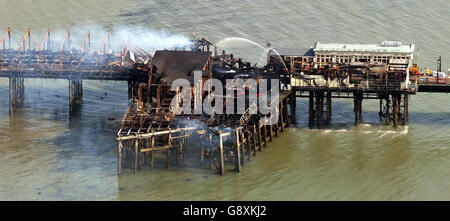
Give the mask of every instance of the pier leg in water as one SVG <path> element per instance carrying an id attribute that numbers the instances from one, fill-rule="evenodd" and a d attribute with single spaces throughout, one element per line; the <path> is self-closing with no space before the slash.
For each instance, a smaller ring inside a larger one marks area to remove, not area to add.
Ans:
<path id="1" fill-rule="evenodd" d="M 386 97 L 386 105 L 385 109 L 387 110 L 385 110 L 386 124 L 388 127 L 390 124 L 390 99 L 388 94 Z"/>
<path id="2" fill-rule="evenodd" d="M 154 160 L 153 151 L 150 152 L 151 167 L 153 170 L 154 166 Z M 152 149 L 155 148 L 155 138 L 156 137 L 152 136 L 151 141 L 151 145 Z M 152 134 L 154 134 L 154 129 L 152 129 Z"/>
<path id="3" fill-rule="evenodd" d="M 396 127 L 398 126 L 399 111 L 400 107 L 399 106 L 400 102 L 400 98 L 398 98 L 402 95 L 394 94 L 392 95 L 393 105 L 393 126 Z"/>
<path id="4" fill-rule="evenodd" d="M 69 82 L 69 114 L 71 114 L 77 111 L 78 111 L 81 106 L 82 102 L 83 91 L 82 86 L 82 80 L 80 79 L 70 79 Z"/>
<path id="5" fill-rule="evenodd" d="M 273 125 L 267 125 L 269 126 L 270 134 L 269 132 L 270 142 L 273 142 Z"/>
<path id="6" fill-rule="evenodd" d="M 312 91 L 310 91 L 309 94 L 309 122 L 308 120 L 309 127 L 312 127 L 314 124 L 315 112 L 314 108 L 315 98 L 315 93 Z"/>
<path id="7" fill-rule="evenodd" d="M 262 125 L 263 131 L 262 129 L 263 136 L 264 146 L 267 146 L 267 126 L 266 125 Z"/>
<path id="8" fill-rule="evenodd" d="M 362 108 L 363 92 L 361 91 L 357 91 L 359 92 L 354 92 L 353 97 L 354 95 L 354 107 L 355 121 L 355 125 L 358 125 L 362 120 Z"/>
<path id="9" fill-rule="evenodd" d="M 24 78 L 16 77 L 10 77 L 9 80 L 9 114 L 12 115 L 18 108 L 22 108 L 24 103 Z"/>
<path id="10" fill-rule="evenodd" d="M 321 123 L 322 123 L 323 111 L 324 91 L 319 91 L 317 92 L 316 93 L 316 106 L 315 110 L 316 118 L 316 126 L 319 127 L 320 127 Z"/>
<path id="11" fill-rule="evenodd" d="M 170 131 L 169 133 L 168 141 L 167 156 L 167 168 L 170 168 L 171 166 L 171 153 L 172 143 L 171 145 L 172 141 L 172 135 Z"/>
<path id="12" fill-rule="evenodd" d="M 331 98 L 332 92 L 330 91 L 327 92 L 326 101 L 326 108 L 327 114 L 326 123 L 329 124 L 331 123 L 332 109 L 332 103 Z"/>
<path id="13" fill-rule="evenodd" d="M 258 137 L 257 133 L 256 126 L 254 123 L 253 128 L 253 137 L 252 135 L 253 141 L 253 155 L 256 155 L 257 145 L 257 135 Z"/>
<path id="14" fill-rule="evenodd" d="M 204 162 L 204 157 L 205 153 L 204 148 L 204 140 L 203 142 L 204 138 L 204 134 L 201 134 L 200 136 L 201 148 L 200 159 L 200 163 L 203 164 Z"/>
<path id="15" fill-rule="evenodd" d="M 403 125 L 407 125 L 408 117 L 408 102 L 409 96 L 408 94 L 404 94 L 403 97 L 403 103 L 404 101 L 403 107 L 404 105 L 403 114 Z"/>
<path id="16" fill-rule="evenodd" d="M 262 149 L 262 143 L 261 126 L 262 128 L 261 123 L 261 122 L 259 119 L 257 128 L 258 136 L 258 150 L 261 151 Z"/>
<path id="17" fill-rule="evenodd" d="M 281 130 L 283 133 L 284 129 L 284 107 L 283 102 L 280 102 L 279 107 L 279 113 Z"/>
<path id="18" fill-rule="evenodd" d="M 247 150 L 249 150 L 249 136 L 246 137 L 248 138 L 245 138 L 244 133 L 240 133 L 240 137 L 242 142 L 244 142 L 241 144 L 242 154 L 241 152 L 242 165 L 244 166 L 246 165 L 247 155 Z"/>
<path id="19" fill-rule="evenodd" d="M 379 106 L 379 113 L 380 123 L 382 121 L 383 113 L 383 100 L 380 96 L 380 100 L 379 98 L 380 101 Z"/>
<path id="20" fill-rule="evenodd" d="M 134 168 L 135 173 L 138 167 L 139 151 L 139 139 L 136 139 L 135 142 L 135 155 Z"/>
<path id="21" fill-rule="evenodd" d="M 296 92 L 294 89 L 289 99 L 291 108 L 291 120 L 294 125 L 296 124 Z M 272 125 L 271 127 L 271 132 L 272 130 Z M 331 96 L 330 99 L 331 101 Z"/>
<path id="22" fill-rule="evenodd" d="M 122 151 L 123 147 L 122 145 L 122 141 L 119 141 L 118 152 L 118 175 L 122 174 L 121 173 L 122 167 Z"/>
<path id="23" fill-rule="evenodd" d="M 287 99 L 285 99 L 283 103 L 284 103 L 284 116 L 285 122 L 287 127 L 290 127 L 290 123 L 291 119 L 290 120 L 288 109 L 288 104 L 289 104 Z"/>
<path id="24" fill-rule="evenodd" d="M 236 151 L 235 156 L 235 170 L 238 172 L 242 171 L 241 170 L 241 161 L 240 142 L 240 136 L 239 129 L 236 129 L 234 138 L 235 150 Z"/>
<path id="25" fill-rule="evenodd" d="M 223 139 L 222 132 L 220 132 L 219 139 L 219 154 L 220 160 L 219 171 L 220 169 L 219 173 L 222 175 L 224 175 L 224 156 Z"/>

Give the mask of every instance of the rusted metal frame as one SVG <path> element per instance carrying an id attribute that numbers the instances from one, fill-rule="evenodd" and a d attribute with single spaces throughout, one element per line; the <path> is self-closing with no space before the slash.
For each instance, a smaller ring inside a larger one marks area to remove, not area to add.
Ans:
<path id="1" fill-rule="evenodd" d="M 68 49 L 69 48 L 70 50 L 70 40 L 71 42 L 70 35 L 70 30 L 68 30 L 65 34 L 65 35 L 60 45 L 59 50 L 59 51 L 61 55 L 64 50 L 64 47 L 67 40 L 69 43 Z"/>
<path id="2" fill-rule="evenodd" d="M 123 62 L 123 57 L 125 56 L 129 46 L 128 45 L 129 37 L 129 33 L 127 33 L 125 37 L 124 41 L 121 48 L 121 54 L 122 60 Z"/>
<path id="3" fill-rule="evenodd" d="M 31 50 L 30 32 L 30 28 L 28 28 L 25 34 L 22 38 L 20 42 L 19 43 L 18 48 L 18 52 L 21 52 L 22 45 L 23 47 L 24 52 L 26 50 L 25 41 L 28 37 L 29 43 L 29 50 Z"/>
<path id="4" fill-rule="evenodd" d="M 84 53 L 86 49 L 86 43 L 88 43 L 88 54 L 90 51 L 90 32 L 89 29 L 84 39 L 80 48 L 80 53 Z"/>
<path id="5" fill-rule="evenodd" d="M 39 53 L 40 55 L 42 51 L 45 50 L 45 46 L 47 42 L 47 50 L 48 50 L 51 48 L 49 47 L 50 43 L 50 29 L 48 29 L 42 41 L 41 42 L 39 49 Z"/>
<path id="6" fill-rule="evenodd" d="M 110 48 L 110 32 L 107 32 L 104 39 L 103 40 L 101 46 L 100 52 L 101 56 L 103 54 L 105 54 L 105 44 L 107 40 L 108 42 L 108 51 Z"/>
<path id="7" fill-rule="evenodd" d="M 4 43 L 6 39 L 7 36 L 9 40 L 8 49 L 10 49 L 11 37 L 11 30 L 9 26 L 6 31 L 5 32 L 5 33 L 0 42 L 0 44 L 3 48 L 3 50 L 6 50 L 5 43 Z"/>

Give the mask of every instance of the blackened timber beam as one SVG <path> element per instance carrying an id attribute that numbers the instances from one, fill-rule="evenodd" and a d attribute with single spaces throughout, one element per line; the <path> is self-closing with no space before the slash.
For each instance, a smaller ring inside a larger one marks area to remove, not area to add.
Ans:
<path id="1" fill-rule="evenodd" d="M 241 170 L 241 156 L 240 147 L 241 145 L 240 140 L 240 136 L 239 129 L 236 129 L 234 138 L 235 146 L 235 152 L 236 150 L 235 157 L 235 170 L 238 172 L 242 171 Z M 245 159 L 245 154 L 244 157 Z"/>

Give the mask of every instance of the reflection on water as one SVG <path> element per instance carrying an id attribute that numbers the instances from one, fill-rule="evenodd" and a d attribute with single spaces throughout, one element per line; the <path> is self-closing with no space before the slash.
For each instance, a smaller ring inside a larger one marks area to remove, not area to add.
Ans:
<path id="1" fill-rule="evenodd" d="M 83 105 L 79 115 L 72 119 L 68 118 L 68 81 L 59 80 L 25 79 L 25 107 L 12 117 L 8 116 L 8 79 L 0 79 L 0 199 L 7 200 L 265 200 L 450 200 L 450 155 L 449 151 L 450 107 L 448 94 L 421 94 L 410 97 L 409 125 L 396 128 L 384 126 L 378 116 L 378 102 L 363 100 L 363 124 L 354 127 L 351 100 L 333 99 L 333 125 L 319 129 L 307 129 L 307 99 L 297 99 L 297 125 L 283 133 L 248 163 L 241 173 L 227 171 L 225 177 L 218 176 L 212 171 L 187 168 L 173 169 L 143 170 L 136 174 L 126 173 L 120 177 L 116 176 L 117 159 L 115 134 L 128 103 L 126 83 L 84 81 Z M 420 49 L 422 66 L 434 67 L 435 56 L 450 57 L 448 19 L 449 4 L 445 1 L 408 3 L 387 1 L 367 2 L 349 0 L 336 4 L 317 2 L 249 2 L 231 1 L 226 4 L 214 1 L 202 1 L 194 4 L 190 1 L 171 3 L 156 1 L 119 0 L 106 4 L 100 1 L 66 2 L 44 0 L 37 2 L 8 2 L 9 8 L 0 8 L 0 29 L 11 26 L 15 36 L 21 37 L 20 31 L 30 26 L 37 39 L 40 32 L 44 34 L 48 27 L 55 31 L 94 23 L 102 27 L 117 25 L 130 25 L 191 36 L 194 31 L 197 37 L 204 37 L 216 42 L 234 36 L 249 39 L 261 45 L 271 42 L 272 47 L 309 47 L 314 41 L 368 43 L 395 40 L 415 43 Z M 262 48 L 240 42 L 239 47 L 223 43 L 223 48 L 260 64 Z M 411 11 L 418 8 L 428 13 L 425 17 Z M 425 34 L 417 34 L 418 27 Z M 450 66 L 444 61 L 444 70 Z M 23 17 L 23 10 L 30 14 Z M 74 42 L 78 39 L 74 31 Z M 110 121 L 109 116 L 117 120 Z"/>

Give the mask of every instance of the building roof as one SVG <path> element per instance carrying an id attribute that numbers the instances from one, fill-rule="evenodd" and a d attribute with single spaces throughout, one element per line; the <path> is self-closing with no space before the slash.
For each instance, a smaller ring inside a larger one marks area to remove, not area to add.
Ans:
<path id="1" fill-rule="evenodd" d="M 277 55 L 279 54 L 281 56 L 314 56 L 313 48 L 274 48 L 269 51 L 269 55 Z"/>
<path id="2" fill-rule="evenodd" d="M 211 52 L 194 51 L 180 51 L 158 50 L 152 59 L 151 64 L 157 68 L 157 72 L 160 76 L 163 81 L 170 84 L 175 80 L 179 78 L 183 78 L 189 80 L 192 84 L 194 77 L 193 71 L 202 71 L 210 57 Z"/>
<path id="3" fill-rule="evenodd" d="M 380 44 L 356 44 L 334 43 L 328 43 L 326 44 L 318 42 L 316 43 L 314 48 L 314 52 L 364 52 L 399 53 L 414 53 L 414 44 L 402 44 L 401 42 L 389 41 L 385 41 Z"/>

